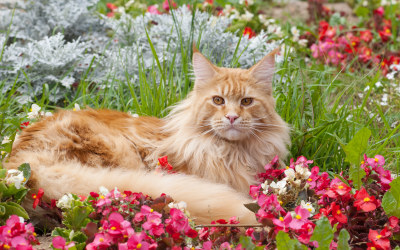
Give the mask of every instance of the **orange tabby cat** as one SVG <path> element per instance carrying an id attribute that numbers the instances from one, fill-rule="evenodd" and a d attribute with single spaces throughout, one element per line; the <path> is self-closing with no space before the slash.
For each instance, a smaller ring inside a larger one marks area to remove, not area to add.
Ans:
<path id="1" fill-rule="evenodd" d="M 256 183 L 255 173 L 263 171 L 263 166 L 278 154 L 282 160 L 287 156 L 287 146 L 289 142 L 289 130 L 286 124 L 274 110 L 274 100 L 272 96 L 272 82 L 276 51 L 269 54 L 248 70 L 216 67 L 196 50 L 193 56 L 193 64 L 195 79 L 194 89 L 187 98 L 173 108 L 171 113 L 164 119 L 149 117 L 136 118 L 121 112 L 106 110 L 61 111 L 26 128 L 15 142 L 9 160 L 4 164 L 8 168 L 16 168 L 25 161 L 31 164 L 32 176 L 27 185 L 35 192 L 40 188 L 45 188 L 44 200 L 57 199 L 67 192 L 86 195 L 102 186 L 112 189 L 139 191 L 157 198 L 161 193 L 169 194 L 177 201 L 185 201 L 188 205 L 188 209 L 199 223 L 206 223 L 212 220 L 237 216 L 242 223 L 250 223 L 255 221 L 254 215 L 244 207 L 243 203 L 251 202 L 248 196 L 249 185 Z M 152 171 L 157 164 L 157 159 L 165 155 L 178 174 L 162 174 Z"/>

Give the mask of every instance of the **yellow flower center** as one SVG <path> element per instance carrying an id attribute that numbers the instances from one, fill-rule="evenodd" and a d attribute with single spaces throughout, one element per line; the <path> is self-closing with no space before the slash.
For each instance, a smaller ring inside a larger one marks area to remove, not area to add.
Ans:
<path id="1" fill-rule="evenodd" d="M 24 178 L 23 181 L 24 183 L 26 180 L 26 178 Z"/>
<path id="2" fill-rule="evenodd" d="M 101 194 L 100 199 L 104 199 L 106 198 L 102 195 Z"/>
<path id="3" fill-rule="evenodd" d="M 33 111 L 31 107 L 30 110 L 31 113 Z"/>
<path id="4" fill-rule="evenodd" d="M 356 44 L 356 42 L 352 42 L 352 46 L 355 46 Z"/>
<path id="5" fill-rule="evenodd" d="M 296 219 L 301 219 L 301 216 L 297 214 L 296 217 Z"/>
<path id="6" fill-rule="evenodd" d="M 367 56 L 371 55 L 371 53 L 368 49 L 368 51 L 366 51 L 366 55 L 369 55 Z M 362 164 L 365 164 L 363 162 L 365 161 L 362 161 Z"/>
<path id="7" fill-rule="evenodd" d="M 73 111 L 76 111 L 76 108 L 73 108 Z"/>
<path id="8" fill-rule="evenodd" d="M 364 197 L 364 202 L 369 202 L 370 200 L 370 198 L 366 197 L 365 199 Z"/>
<path id="9" fill-rule="evenodd" d="M 38 235 L 34 232 L 33 231 L 33 236 L 37 237 L 36 236 Z"/>
<path id="10" fill-rule="evenodd" d="M 284 221 L 284 218 L 283 217 L 279 217 L 280 222 L 281 221 Z"/>
<path id="11" fill-rule="evenodd" d="M 365 164 L 365 161 L 361 161 L 361 164 Z"/>
<path id="12" fill-rule="evenodd" d="M 33 198 L 36 199 L 38 197 L 35 195 L 33 195 Z"/>
<path id="13" fill-rule="evenodd" d="M 345 186 L 341 185 L 337 187 L 340 189 L 343 189 L 344 187 Z"/>
<path id="14" fill-rule="evenodd" d="M 116 227 L 113 226 L 112 228 L 111 226 L 111 230 L 116 230 Z"/>
<path id="15" fill-rule="evenodd" d="M 286 169 L 289 169 L 289 166 L 286 166 Z"/>
<path id="16" fill-rule="evenodd" d="M 11 234 L 11 230 L 6 231 L 9 233 L 7 234 Z"/>
<path id="17" fill-rule="evenodd" d="M 2 248 L 6 249 L 10 249 L 11 247 L 8 245 L 6 244 L 2 246 L 4 247 Z"/>
<path id="18" fill-rule="evenodd" d="M 307 180 L 310 182 L 313 180 L 310 178 Z"/>
<path id="19" fill-rule="evenodd" d="M 336 210 L 338 211 L 336 212 L 338 215 L 342 213 L 341 212 L 340 210 Z"/>
<path id="20" fill-rule="evenodd" d="M 140 249 L 142 245 L 140 244 L 142 243 L 138 243 L 136 247 L 138 249 Z"/>
<path id="21" fill-rule="evenodd" d="M 307 209 L 309 210 L 307 211 L 312 212 L 312 209 L 310 208 Z"/>
<path id="22" fill-rule="evenodd" d="M 100 242 L 104 242 L 104 238 L 100 238 L 99 240 Z"/>
<path id="23" fill-rule="evenodd" d="M 390 29 L 386 29 L 385 32 L 389 34 L 391 33 L 391 30 Z"/>
<path id="24" fill-rule="evenodd" d="M 376 250 L 376 248 L 375 247 L 371 247 L 371 250 Z"/>
<path id="25" fill-rule="evenodd" d="M 374 161 L 377 162 L 380 160 L 378 158 L 374 158 Z"/>
<path id="26" fill-rule="evenodd" d="M 154 210 L 152 209 L 150 209 L 151 214 Z"/>
<path id="27" fill-rule="evenodd" d="M 279 200 L 279 204 L 282 205 L 283 203 L 283 202 Z"/>
<path id="28" fill-rule="evenodd" d="M 379 239 L 383 236 L 380 235 L 377 235 L 376 238 Z"/>

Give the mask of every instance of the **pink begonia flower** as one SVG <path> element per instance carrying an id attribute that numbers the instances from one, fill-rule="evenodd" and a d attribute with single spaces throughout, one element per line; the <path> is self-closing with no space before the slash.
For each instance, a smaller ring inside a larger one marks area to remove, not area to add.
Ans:
<path id="1" fill-rule="evenodd" d="M 296 162 L 292 161 L 294 160 L 292 158 L 290 162 L 290 167 L 294 169 L 296 165 L 300 165 L 305 168 L 308 168 L 308 165 L 314 162 L 312 161 L 314 160 L 309 160 L 305 157 L 303 156 L 299 156 L 296 160 Z"/>
<path id="2" fill-rule="evenodd" d="M 309 215 L 310 217 L 310 212 L 306 209 L 305 209 L 300 206 L 297 206 L 295 210 L 295 214 L 292 221 L 290 222 L 289 227 L 296 230 L 301 229 L 301 227 L 305 224 L 310 222 L 308 219 Z"/>
<path id="3" fill-rule="evenodd" d="M 338 198 L 338 196 L 340 196 L 342 197 L 350 193 L 351 189 L 352 188 L 342 182 L 339 178 L 336 178 L 331 181 L 330 189 L 325 193 L 331 198 Z"/>
<path id="4" fill-rule="evenodd" d="M 173 207 L 170 211 L 170 218 L 166 220 L 166 224 L 171 225 L 173 228 L 175 232 L 186 233 L 190 228 L 189 224 L 188 219 L 181 210 L 174 208 Z"/>
<path id="5" fill-rule="evenodd" d="M 75 244 L 74 242 L 70 242 L 67 246 L 66 244 L 66 240 L 63 237 L 59 236 L 57 236 L 53 238 L 52 243 L 53 247 L 59 249 L 66 250 L 70 248 L 75 246 Z"/>
<path id="6" fill-rule="evenodd" d="M 315 188 L 317 184 L 317 180 L 318 180 L 320 176 L 319 175 L 319 168 L 318 166 L 314 166 L 311 170 L 311 174 L 307 180 L 307 182 L 310 186 L 311 189 L 314 189 Z"/>
<path id="7" fill-rule="evenodd" d="M 93 242 L 87 245 L 86 248 L 88 250 L 109 249 L 107 248 L 111 245 L 112 241 L 111 237 L 107 234 L 101 233 L 97 233 Z"/>
<path id="8" fill-rule="evenodd" d="M 301 243 L 306 244 L 310 244 L 310 239 L 313 233 L 315 226 L 315 224 L 311 222 L 307 223 L 305 223 L 301 228 L 301 229 L 297 231 L 299 234 L 297 237 L 297 238 Z M 318 245 L 315 245 L 316 241 L 314 242 L 312 242 L 311 245 L 315 247 L 318 247 Z"/>
<path id="9" fill-rule="evenodd" d="M 114 238 L 114 241 L 117 241 L 118 238 L 122 238 L 131 236 L 134 232 L 134 231 L 131 226 L 130 222 L 126 221 L 121 214 L 117 213 L 118 212 L 115 212 L 111 213 L 108 219 L 109 222 L 106 226 L 106 223 L 103 224 L 103 228 L 108 229 L 108 234 Z"/>
<path id="10" fill-rule="evenodd" d="M 279 212 L 284 211 L 279 202 L 276 195 L 272 194 L 273 195 L 267 195 L 261 194 L 258 200 L 257 201 L 259 205 L 262 209 L 270 211 L 274 211 Z"/>
<path id="11" fill-rule="evenodd" d="M 158 237 L 162 234 L 164 233 L 164 226 L 162 223 L 161 216 L 163 216 L 159 213 L 154 211 L 147 215 L 147 220 L 142 226 L 143 229 L 148 230 L 151 235 Z"/>
<path id="12" fill-rule="evenodd" d="M 162 5 L 163 9 L 168 12 L 170 9 L 169 3 L 170 4 L 171 4 L 174 9 L 175 7 L 176 9 L 177 5 L 173 0 L 165 0 Z"/>
<path id="13" fill-rule="evenodd" d="M 151 14 L 160 15 L 161 13 L 157 8 L 157 6 L 155 5 L 150 5 L 152 6 L 148 6 L 147 12 L 149 12 Z"/>
<path id="14" fill-rule="evenodd" d="M 100 195 L 99 199 L 96 204 L 96 207 L 99 207 L 110 206 L 112 202 L 110 202 L 112 201 L 103 195 Z"/>
<path id="15" fill-rule="evenodd" d="M 285 217 L 281 217 L 272 219 L 273 223 L 277 226 L 277 230 L 282 230 L 286 232 L 289 230 L 289 226 L 291 222 L 293 219 L 291 213 L 289 213 L 291 212 L 287 213 Z"/>
<path id="16" fill-rule="evenodd" d="M 221 244 L 219 249 L 222 250 L 228 250 L 232 249 L 231 244 L 229 242 L 225 242 Z"/>
<path id="17" fill-rule="evenodd" d="M 212 248 L 212 242 L 211 241 L 207 241 L 203 243 L 203 250 L 211 250 Z"/>
<path id="18" fill-rule="evenodd" d="M 118 249 L 121 250 L 129 250 L 133 249 L 148 250 L 150 246 L 150 244 L 149 243 L 145 241 L 145 239 L 147 236 L 143 231 L 140 233 L 136 233 L 131 236 L 126 243 L 121 244 L 121 242 L 118 246 Z"/>
<path id="19" fill-rule="evenodd" d="M 385 164 L 385 160 L 383 156 L 379 155 L 375 155 L 375 157 L 373 158 L 368 158 L 367 161 L 370 166 L 374 169 L 375 167 L 382 166 Z"/>
<path id="20" fill-rule="evenodd" d="M 260 189 L 261 188 L 260 185 L 251 185 L 250 188 L 249 195 L 255 200 L 257 199 L 259 195 Z"/>

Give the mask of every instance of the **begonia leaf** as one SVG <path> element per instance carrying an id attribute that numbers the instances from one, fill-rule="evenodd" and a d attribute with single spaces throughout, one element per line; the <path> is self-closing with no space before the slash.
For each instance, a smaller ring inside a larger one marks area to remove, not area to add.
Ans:
<path id="1" fill-rule="evenodd" d="M 11 215 L 16 215 L 21 217 L 25 219 L 29 219 L 29 217 L 27 213 L 23 207 L 18 204 L 14 202 L 8 201 L 9 202 L 4 202 L 0 203 L 0 205 L 4 207 L 5 209 L 5 214 L 3 214 L 7 217 Z"/>
<path id="2" fill-rule="evenodd" d="M 390 183 L 391 188 L 387 191 L 383 197 L 382 202 L 382 206 L 384 210 L 388 216 L 395 216 L 400 219 L 400 178 L 397 178 Z"/>
<path id="3" fill-rule="evenodd" d="M 346 229 L 342 229 L 339 234 L 338 242 L 338 246 L 337 249 L 341 249 L 345 250 L 350 249 L 348 242 L 350 238 L 350 236 L 347 230 Z M 335 225 L 337 225 L 336 223 Z"/>
<path id="4" fill-rule="evenodd" d="M 311 241 L 317 241 L 319 246 L 317 249 L 325 250 L 326 249 L 328 250 L 331 243 L 334 237 L 332 227 L 327 217 L 323 217 L 317 221 L 316 224 L 313 234 L 310 240 Z"/>
<path id="5" fill-rule="evenodd" d="M 0 216 L 3 216 L 5 214 L 6 210 L 4 206 L 2 205 L 0 205 Z"/>
<path id="6" fill-rule="evenodd" d="M 296 239 L 291 239 L 288 234 L 282 231 L 279 231 L 276 237 L 277 247 L 278 250 L 288 250 L 307 249 L 307 247 L 303 245 Z"/>
<path id="7" fill-rule="evenodd" d="M 4 179 L 5 178 L 7 173 L 7 169 L 0 169 L 0 179 Z"/>
<path id="8" fill-rule="evenodd" d="M 21 164 L 18 168 L 18 170 L 23 172 L 24 179 L 25 177 L 28 181 L 31 175 L 31 169 L 29 163 L 25 163 Z"/>

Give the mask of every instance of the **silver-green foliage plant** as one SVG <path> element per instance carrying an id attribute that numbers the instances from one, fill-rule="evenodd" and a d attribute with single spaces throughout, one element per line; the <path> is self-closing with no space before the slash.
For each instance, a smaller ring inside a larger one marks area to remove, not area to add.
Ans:
<path id="1" fill-rule="evenodd" d="M 190 63 L 190 54 L 192 43 L 196 43 L 200 50 L 214 62 L 222 66 L 249 67 L 271 50 L 276 47 L 276 43 L 267 43 L 267 36 L 262 32 L 256 37 L 251 39 L 226 31 L 232 21 L 227 17 L 216 17 L 204 12 L 190 10 L 184 5 L 170 14 L 154 15 L 149 13 L 135 18 L 124 14 L 120 19 L 108 18 L 96 12 L 93 7 L 97 1 L 93 0 L 77 1 L 39 0 L 29 2 L 21 7 L 24 11 L 16 10 L 13 21 L 11 12 L 7 15 L 0 15 L 1 22 L 0 29 L 6 30 L 9 24 L 9 36 L 0 65 L 0 81 L 4 79 L 7 83 L 3 91 L 7 91 L 16 80 L 23 83 L 17 92 L 26 96 L 25 101 L 29 101 L 47 91 L 50 101 L 57 103 L 65 96 L 71 93 L 71 85 L 78 85 L 84 81 L 97 84 L 101 88 L 112 87 L 116 80 L 139 85 L 139 75 L 144 72 L 146 76 L 151 75 L 156 83 L 160 83 L 160 79 L 165 78 L 165 70 L 160 65 L 173 65 L 174 77 L 179 77 L 184 69 L 186 74 Z M 0 35 L 0 41 L 5 41 L 5 35 Z"/>

